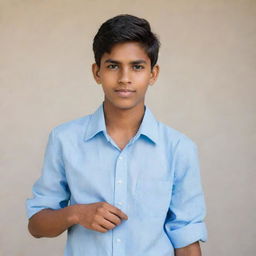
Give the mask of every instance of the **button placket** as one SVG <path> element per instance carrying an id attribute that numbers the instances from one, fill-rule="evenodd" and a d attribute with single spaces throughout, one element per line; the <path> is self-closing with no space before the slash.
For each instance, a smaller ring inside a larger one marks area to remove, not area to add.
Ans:
<path id="1" fill-rule="evenodd" d="M 115 178 L 114 199 L 114 205 L 118 208 L 125 212 L 127 192 L 127 186 L 126 182 L 127 176 L 127 171 L 126 156 L 124 155 L 125 151 L 125 149 L 124 149 L 117 158 L 115 172 Z M 124 230 L 120 226 L 122 223 L 114 229 L 113 230 L 113 256 L 116 256 L 125 255 L 125 251 L 124 240 Z"/>

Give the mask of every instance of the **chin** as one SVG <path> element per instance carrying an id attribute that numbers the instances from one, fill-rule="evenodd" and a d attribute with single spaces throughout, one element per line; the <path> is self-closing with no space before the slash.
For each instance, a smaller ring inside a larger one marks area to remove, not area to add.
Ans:
<path id="1" fill-rule="evenodd" d="M 108 104 L 111 104 L 114 108 L 123 109 L 121 110 L 126 110 L 131 109 L 137 106 L 137 104 L 133 102 L 129 101 L 121 100 L 123 101 L 113 102 L 108 102 Z"/>
<path id="2" fill-rule="evenodd" d="M 114 106 L 120 109 L 124 109 L 122 110 L 128 109 L 126 110 L 131 109 L 133 108 L 137 105 L 133 104 L 129 103 L 131 104 L 127 103 L 125 104 L 117 104 Z"/>
<path id="3" fill-rule="evenodd" d="M 106 105 L 109 105 L 113 107 L 114 108 L 125 110 L 134 109 L 132 108 L 137 108 L 142 105 L 144 108 L 144 98 L 125 98 L 107 97 L 106 98 L 106 94 L 104 100 Z"/>

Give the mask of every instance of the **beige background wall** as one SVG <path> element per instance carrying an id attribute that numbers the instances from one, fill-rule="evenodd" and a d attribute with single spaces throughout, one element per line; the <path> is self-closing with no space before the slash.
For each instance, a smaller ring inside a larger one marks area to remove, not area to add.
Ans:
<path id="1" fill-rule="evenodd" d="M 255 195 L 256 123 L 255 112 L 256 24 L 256 0 L 240 0 L 186 0 L 130 1 L 112 0 L 106 1 L 72 0 L 0 0 L 0 99 L 1 123 L 0 166 L 1 170 L 0 187 L 1 208 L 0 215 L 0 255 L 16 256 L 45 255 L 59 256 L 63 254 L 66 237 L 34 239 L 28 234 L 24 203 L 26 198 L 30 197 L 32 185 L 39 175 L 48 133 L 52 127 L 63 122 L 91 113 L 101 103 L 103 96 L 101 88 L 93 80 L 91 73 L 91 65 L 93 61 L 92 46 L 92 38 L 103 21 L 120 13 L 127 13 L 146 18 L 151 22 L 153 30 L 159 35 L 162 43 L 159 60 L 161 70 L 158 82 L 148 90 L 147 103 L 158 119 L 190 136 L 199 146 L 203 186 L 205 191 L 208 215 L 206 219 L 209 235 L 208 243 L 202 244 L 204 255 L 211 256 L 255 256 L 256 229 L 255 218 L 256 204 Z"/>

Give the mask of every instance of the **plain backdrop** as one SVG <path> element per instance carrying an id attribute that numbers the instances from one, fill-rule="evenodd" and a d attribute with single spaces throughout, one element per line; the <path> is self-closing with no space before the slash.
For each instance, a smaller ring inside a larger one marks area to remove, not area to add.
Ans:
<path id="1" fill-rule="evenodd" d="M 0 100 L 1 122 L 0 167 L 1 171 L 0 186 L 1 209 L 0 214 L 0 255 L 16 256 L 45 255 L 62 256 L 66 240 L 66 233 L 56 238 L 46 238 L 36 239 L 28 234 L 24 200 L 31 196 L 31 187 L 40 174 L 46 142 L 51 128 L 61 123 L 92 113 L 104 99 L 101 87 L 94 82 L 91 72 L 91 65 L 94 61 L 92 49 L 92 40 L 100 25 L 106 20 L 119 14 L 131 14 L 145 18 L 150 22 L 154 32 L 158 34 L 162 44 L 159 57 L 160 75 L 156 84 L 149 88 L 146 98 L 146 103 L 159 120 L 189 136 L 199 147 L 201 173 L 207 207 L 206 222 L 209 236 L 207 243 L 201 243 L 203 255 L 212 256 L 255 256 L 256 229 L 255 218 L 256 206 L 255 187 L 256 133 L 255 102 L 256 90 L 255 86 L 256 50 L 256 0 L 250 0 L 157 0 L 102 1 L 96 0 L 0 0 Z"/>

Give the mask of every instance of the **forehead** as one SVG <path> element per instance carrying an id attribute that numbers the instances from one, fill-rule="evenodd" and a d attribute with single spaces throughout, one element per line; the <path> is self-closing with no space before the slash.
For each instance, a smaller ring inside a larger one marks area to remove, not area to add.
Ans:
<path id="1" fill-rule="evenodd" d="M 110 53 L 104 53 L 102 57 L 102 61 L 103 61 L 109 58 L 122 62 L 127 62 L 134 61 L 140 59 L 142 59 L 146 61 L 146 62 L 150 62 L 150 60 L 148 56 L 142 46 L 137 42 L 126 42 L 124 43 L 119 43 L 113 46 Z"/>

